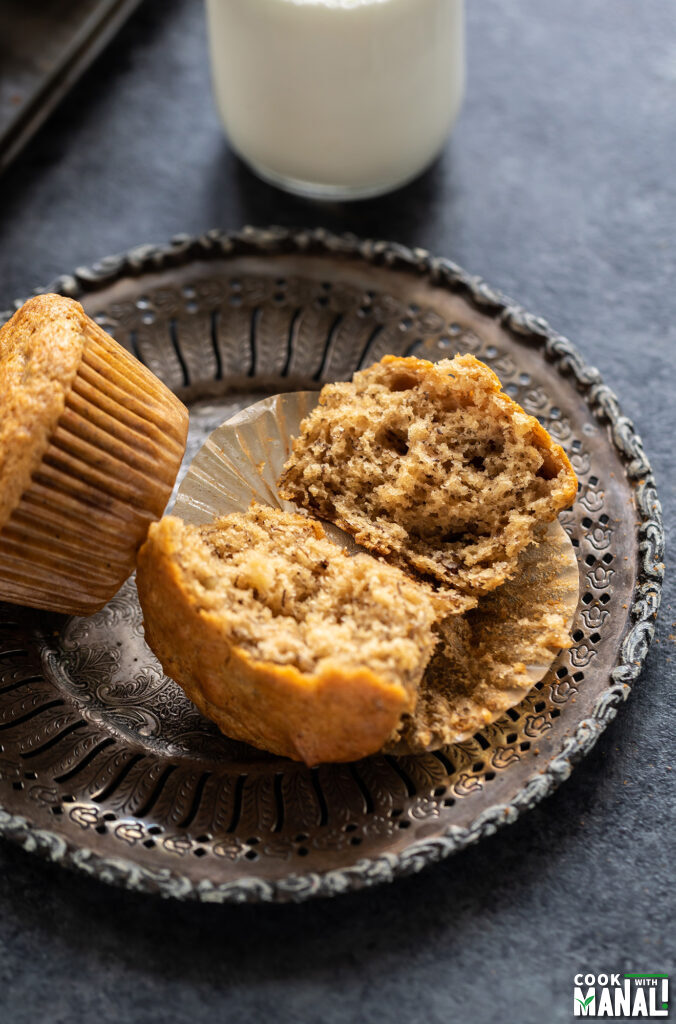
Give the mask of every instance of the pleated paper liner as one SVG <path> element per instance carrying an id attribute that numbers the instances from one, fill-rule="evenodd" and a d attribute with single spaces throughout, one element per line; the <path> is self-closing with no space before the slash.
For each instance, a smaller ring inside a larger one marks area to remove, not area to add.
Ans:
<path id="1" fill-rule="evenodd" d="M 445 640 L 430 663 L 422 683 L 415 717 L 406 717 L 385 750 L 399 754 L 433 750 L 470 737 L 520 702 L 528 691 L 545 676 L 560 649 L 570 645 L 570 630 L 578 601 L 579 577 L 575 552 L 569 537 L 558 521 L 542 529 L 541 542 L 521 554 L 518 574 L 496 591 L 481 600 L 478 608 L 463 618 L 449 619 L 441 628 Z M 298 509 L 278 495 L 277 483 L 303 419 L 317 405 L 318 392 L 299 392 L 269 397 L 245 409 L 212 432 L 191 465 L 179 489 L 173 513 L 188 522 L 201 525 L 228 513 L 245 511 L 253 501 L 288 510 Z M 351 537 L 333 525 L 322 521 L 328 537 L 351 553 L 359 549 Z"/>
<path id="2" fill-rule="evenodd" d="M 71 614 L 89 615 L 103 607 L 134 569 L 136 552 L 146 535 L 148 525 L 162 514 L 172 489 L 184 451 L 187 428 L 187 410 L 165 386 L 95 324 L 86 325 L 86 339 L 78 371 L 66 399 L 66 405 L 31 483 L 0 533 L 0 600 Z"/>

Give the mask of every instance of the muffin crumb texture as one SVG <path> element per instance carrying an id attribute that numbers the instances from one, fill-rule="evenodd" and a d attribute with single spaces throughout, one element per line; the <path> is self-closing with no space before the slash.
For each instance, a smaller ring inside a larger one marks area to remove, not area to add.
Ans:
<path id="1" fill-rule="evenodd" d="M 477 607 L 465 616 L 445 619 L 439 626 L 444 641 L 436 650 L 425 672 L 414 711 L 405 713 L 386 746 L 387 751 L 400 754 L 421 753 L 465 740 L 501 717 L 507 709 L 517 705 L 545 674 L 559 650 L 569 648 L 572 642 L 570 632 L 579 596 L 579 575 L 574 549 L 560 524 L 554 523 L 538 529 L 538 544 L 531 545 L 519 555 L 517 573 L 501 587 L 481 598 Z"/>
<path id="2" fill-rule="evenodd" d="M 438 586 L 478 594 L 494 590 L 516 571 L 518 554 L 533 542 L 536 525 L 551 521 L 574 500 L 577 482 L 566 455 L 540 424 L 502 391 L 497 375 L 471 355 L 458 356 L 435 364 L 421 359 L 387 356 L 346 383 L 328 384 L 321 390 L 320 403 L 302 424 L 280 482 L 280 495 L 350 532 L 358 543 L 406 570 L 435 582 Z"/>
<path id="3" fill-rule="evenodd" d="M 169 516 L 153 526 L 139 556 L 137 582 L 145 623 L 146 638 L 168 674 L 183 687 L 190 698 L 230 736 L 311 764 L 329 760 L 352 760 L 379 750 L 404 712 L 413 710 L 419 681 L 439 638 L 432 628 L 441 610 L 449 607 L 431 589 L 365 553 L 350 557 L 326 538 L 320 525 L 304 516 L 254 504 L 246 513 L 235 513 L 199 528 Z"/>

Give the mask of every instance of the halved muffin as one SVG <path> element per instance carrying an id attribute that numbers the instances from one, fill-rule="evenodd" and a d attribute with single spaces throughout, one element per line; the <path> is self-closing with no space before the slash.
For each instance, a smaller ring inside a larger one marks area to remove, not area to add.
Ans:
<path id="1" fill-rule="evenodd" d="M 136 552 L 151 522 L 162 514 L 172 489 L 185 448 L 188 424 L 188 411 L 166 386 L 90 319 L 76 301 L 49 293 L 28 300 L 0 330 L 0 600 L 67 613 L 89 614 L 104 606 L 134 569 Z"/>
<path id="2" fill-rule="evenodd" d="M 303 422 L 280 481 L 279 494 L 351 533 L 358 543 L 406 570 L 435 582 L 439 586 L 479 595 L 495 589 L 516 571 L 518 554 L 533 542 L 537 525 L 551 521 L 573 501 L 578 483 L 564 450 L 552 441 L 545 428 L 502 391 L 500 381 L 490 369 L 471 355 L 458 356 L 434 364 L 423 359 L 387 356 L 346 383 L 327 384 L 321 391 L 319 404 Z"/>
<path id="3" fill-rule="evenodd" d="M 143 612 L 146 639 L 168 675 L 181 685 L 190 699 L 229 736 L 308 764 L 359 759 L 380 749 L 396 727 L 403 713 L 414 709 L 419 682 L 439 638 L 432 628 L 439 615 L 466 607 L 462 599 L 450 604 L 424 585 L 411 581 L 404 573 L 363 553 L 352 557 L 326 539 L 322 527 L 305 516 L 255 504 L 245 513 L 234 513 L 203 526 L 190 525 L 174 517 L 166 517 L 151 527 L 138 559 L 137 586 Z"/>

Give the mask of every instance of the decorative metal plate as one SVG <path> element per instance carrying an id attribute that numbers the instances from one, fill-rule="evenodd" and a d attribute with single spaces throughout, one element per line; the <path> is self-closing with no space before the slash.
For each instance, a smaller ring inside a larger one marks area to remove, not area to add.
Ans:
<path id="1" fill-rule="evenodd" d="M 178 239 L 166 247 L 143 247 L 56 281 L 50 288 L 80 298 L 88 312 L 192 405 L 188 462 L 206 435 L 232 413 L 269 393 L 319 387 L 391 352 L 439 357 L 470 350 L 496 369 L 508 391 L 566 447 L 581 482 L 577 504 L 561 518 L 579 555 L 581 600 L 574 626 L 575 647 L 559 656 L 546 676 L 517 708 L 467 742 L 421 757 L 373 757 L 352 765 L 307 768 L 227 740 L 193 708 L 145 647 L 134 583 L 130 580 L 103 611 L 89 619 L 67 619 L 0 604 L 0 833 L 51 859 L 128 888 L 213 902 L 291 900 L 342 892 L 418 870 L 512 821 L 563 781 L 614 715 L 638 674 L 654 629 L 663 569 L 661 514 L 653 478 L 639 439 L 613 394 L 564 338 L 453 264 L 400 246 L 313 231 L 249 230 Z"/>

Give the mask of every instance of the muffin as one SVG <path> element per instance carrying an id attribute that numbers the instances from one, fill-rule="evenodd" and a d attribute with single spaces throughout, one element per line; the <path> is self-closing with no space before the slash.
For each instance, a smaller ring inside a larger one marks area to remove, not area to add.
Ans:
<path id="1" fill-rule="evenodd" d="M 76 301 L 56 295 L 40 295 L 26 302 L 0 330 L 0 600 L 72 614 L 90 614 L 104 606 L 134 569 L 136 552 L 145 537 L 149 524 L 161 515 L 173 487 L 187 441 L 188 412 L 179 400 L 149 371 L 91 320 Z"/>
<path id="2" fill-rule="evenodd" d="M 411 581 L 404 573 L 364 553 L 351 557 L 327 539 L 321 526 L 305 516 L 255 504 L 246 513 L 234 513 L 203 526 L 192 525 L 168 516 L 152 526 L 138 556 L 137 583 L 147 641 L 167 674 L 178 683 L 203 714 L 215 721 L 226 735 L 272 752 L 314 765 L 321 762 L 354 760 L 378 751 L 397 727 L 402 715 L 413 710 L 422 674 L 439 639 L 432 626 L 440 614 L 463 610 L 466 602 L 439 598 L 429 587 Z"/>
<path id="3" fill-rule="evenodd" d="M 435 582 L 437 586 L 477 595 L 490 592 L 515 573 L 519 554 L 533 542 L 538 524 L 550 522 L 575 499 L 577 480 L 566 455 L 539 423 L 503 392 L 497 376 L 472 355 L 432 363 L 423 359 L 387 356 L 348 382 L 325 385 L 315 410 L 304 420 L 280 480 L 279 495 L 350 532 L 358 543 L 408 572 Z"/>

